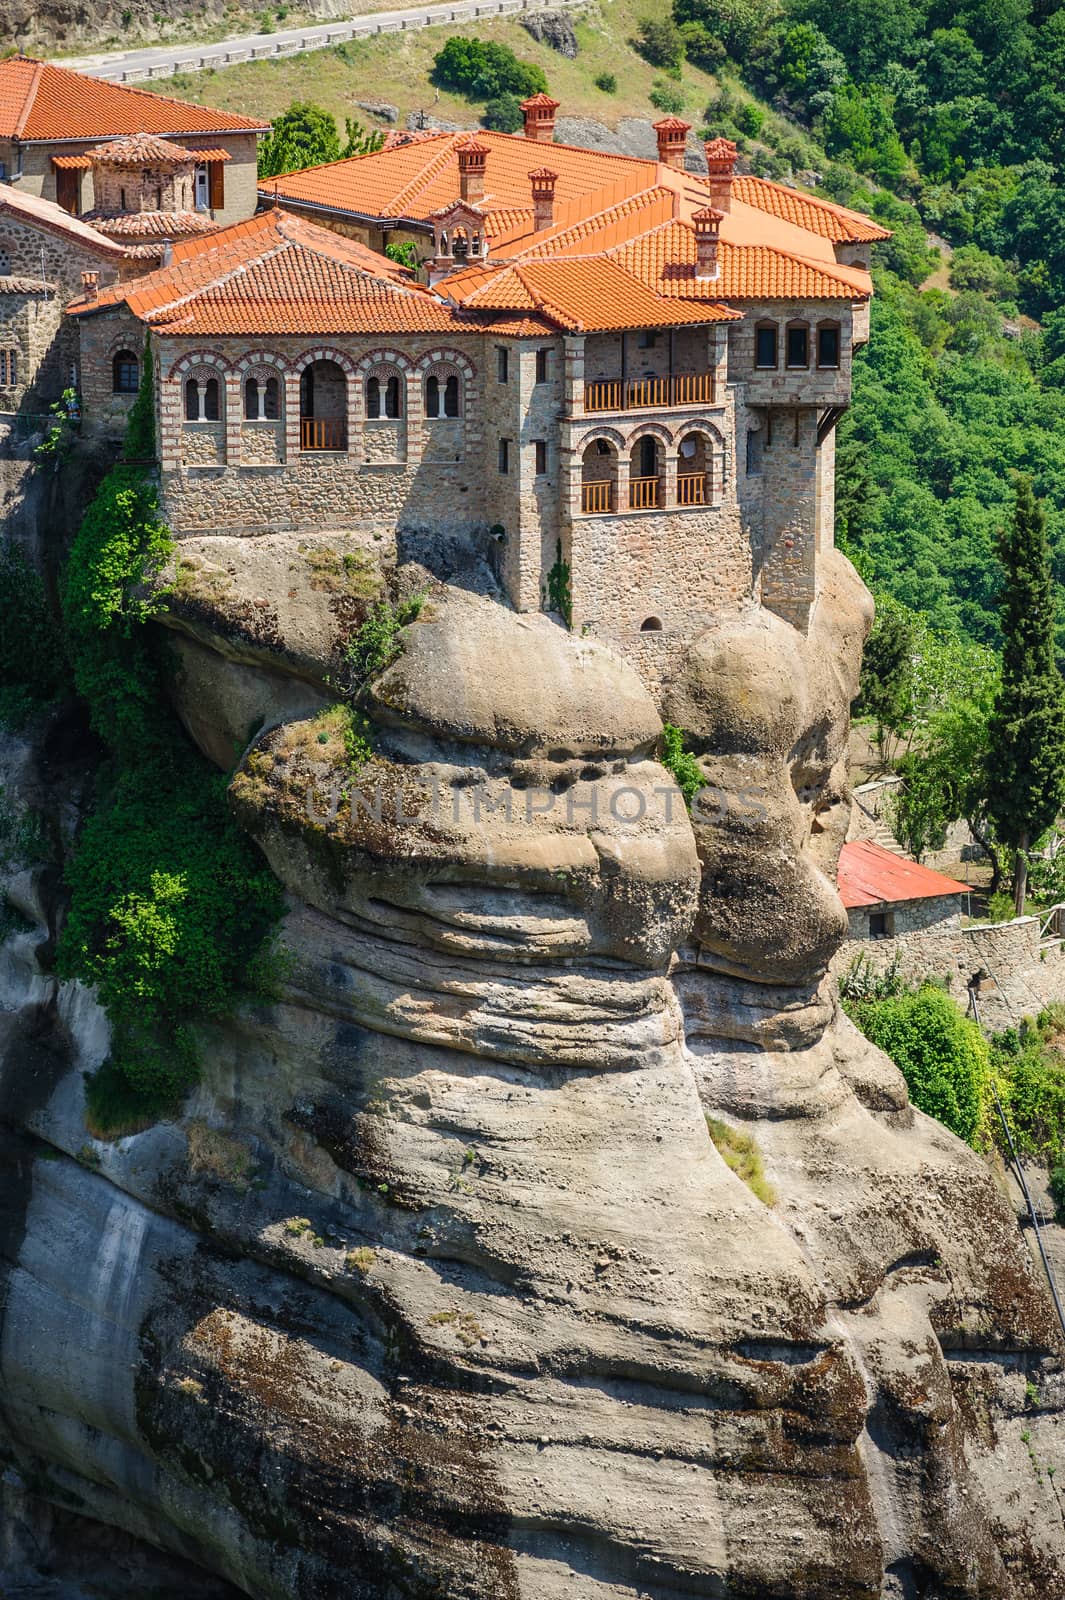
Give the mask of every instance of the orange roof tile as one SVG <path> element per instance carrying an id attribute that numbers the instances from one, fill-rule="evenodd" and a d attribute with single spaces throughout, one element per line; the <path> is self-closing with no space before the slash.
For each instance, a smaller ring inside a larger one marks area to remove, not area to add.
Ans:
<path id="1" fill-rule="evenodd" d="M 666 300 L 620 264 L 600 256 L 574 259 L 526 259 L 508 266 L 468 269 L 450 276 L 437 285 L 437 291 L 470 308 L 535 309 L 571 331 L 598 331 L 735 320 L 739 314 L 711 301 L 688 305 Z"/>
<path id="2" fill-rule="evenodd" d="M 412 281 L 404 270 L 366 247 L 276 208 L 245 221 L 175 245 L 170 265 L 105 290 L 92 301 L 80 300 L 68 308 L 73 315 L 93 314 L 123 304 L 160 333 L 173 335 L 403 333 L 470 331 L 471 319 Z"/>
<path id="3" fill-rule="evenodd" d="M 135 133 L 174 134 L 265 131 L 268 125 L 262 121 L 193 104 L 122 85 L 107 82 L 46 62 L 16 55 L 0 63 L 0 136 L 27 141 L 97 140 Z"/>
<path id="4" fill-rule="evenodd" d="M 837 883 L 843 905 L 848 909 L 863 906 L 898 903 L 917 899 L 968 893 L 969 886 L 892 852 L 872 840 L 860 840 L 844 843 L 838 864 Z"/>
<path id="5" fill-rule="evenodd" d="M 357 215 L 422 221 L 461 196 L 457 150 L 474 137 L 468 133 L 443 134 L 271 179 L 260 186 L 260 193 L 271 196 L 276 182 L 278 196 L 289 201 Z M 593 195 L 616 201 L 653 185 L 658 163 L 554 143 L 550 147 L 550 165 L 558 174 L 556 206 L 574 202 L 589 203 Z M 489 233 L 495 233 L 490 216 L 497 211 L 526 213 L 531 226 L 531 174 L 545 164 L 545 145 L 523 137 L 485 131 L 477 133 L 476 142 L 488 149 L 484 199 L 480 204 L 489 217 Z"/>
<path id="6" fill-rule="evenodd" d="M 733 180 L 733 196 L 741 202 L 837 242 L 884 240 L 892 236 L 889 231 L 861 214 L 826 200 L 754 176 L 738 175 Z"/>
<path id="7" fill-rule="evenodd" d="M 121 167 L 147 165 L 156 166 L 192 164 L 196 159 L 192 152 L 153 133 L 140 132 L 113 139 L 95 147 L 87 156 L 91 164 L 113 165 Z"/>
<path id="8" fill-rule="evenodd" d="M 856 299 L 870 294 L 869 277 L 863 270 L 803 259 L 769 245 L 737 245 L 722 239 L 718 246 L 719 278 L 710 281 L 695 278 L 697 249 L 694 231 L 687 223 L 671 221 L 611 250 L 610 257 L 658 294 L 671 298 L 720 301 L 782 299 Z"/>

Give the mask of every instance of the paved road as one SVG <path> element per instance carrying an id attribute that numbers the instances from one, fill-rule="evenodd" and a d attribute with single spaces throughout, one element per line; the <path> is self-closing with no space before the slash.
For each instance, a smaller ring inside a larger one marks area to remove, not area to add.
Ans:
<path id="1" fill-rule="evenodd" d="M 173 45 L 75 58 L 61 63 L 96 77 L 117 82 L 136 83 L 212 66 L 219 67 L 251 60 L 293 55 L 353 39 L 498 16 L 583 3 L 583 0 L 459 0 L 447 3 L 401 10 L 372 12 L 351 19 L 269 33 L 247 35 L 211 44 Z"/>

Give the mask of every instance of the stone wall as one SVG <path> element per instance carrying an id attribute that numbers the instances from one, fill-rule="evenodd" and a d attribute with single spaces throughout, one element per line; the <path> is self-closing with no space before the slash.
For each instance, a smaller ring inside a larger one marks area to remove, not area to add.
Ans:
<path id="1" fill-rule="evenodd" d="M 47 282 L 49 289 L 28 295 L 0 292 L 0 317 L 4 347 L 18 351 L 18 383 L 0 391 L 0 410 L 44 411 L 75 378 L 78 364 L 78 329 L 62 315 L 64 306 L 81 291 L 81 273 L 88 270 L 99 272 L 102 283 L 115 282 L 119 274 L 114 253 L 105 247 L 98 254 L 67 239 L 51 229 L 32 227 L 9 211 L 0 211 L 0 246 L 7 274 Z"/>
<path id="2" fill-rule="evenodd" d="M 113 359 L 120 350 L 126 350 L 143 359 L 144 325 L 123 307 L 97 316 L 90 315 L 68 320 L 69 327 L 78 340 L 78 364 L 85 431 L 120 437 L 124 430 L 127 417 L 136 395 L 113 391 Z"/>
<path id="3" fill-rule="evenodd" d="M 891 905 L 851 908 L 848 913 L 850 940 L 867 941 L 873 937 L 870 932 L 870 917 L 885 916 L 889 937 L 899 937 L 935 929 L 942 930 L 959 926 L 964 909 L 962 896 L 956 893 L 929 897 Z M 878 944 L 884 941 L 877 937 Z"/>
<path id="4" fill-rule="evenodd" d="M 879 973 L 898 963 L 898 971 L 907 981 L 918 982 L 926 978 L 946 983 L 950 993 L 964 1008 L 968 1002 L 968 983 L 978 974 L 986 974 L 976 986 L 982 1023 L 991 1031 L 998 1031 L 1042 1010 L 1048 1004 L 1065 1001 L 1065 951 L 1061 940 L 1040 941 L 1040 918 L 1029 916 L 999 924 L 948 925 L 907 932 L 895 938 L 875 940 L 848 938 L 832 961 L 832 972 L 840 979 L 858 958 L 864 958 Z"/>

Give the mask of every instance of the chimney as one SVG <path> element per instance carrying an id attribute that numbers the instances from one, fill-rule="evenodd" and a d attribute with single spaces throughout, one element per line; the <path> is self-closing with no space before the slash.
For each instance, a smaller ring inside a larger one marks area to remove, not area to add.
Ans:
<path id="1" fill-rule="evenodd" d="M 84 300 L 94 300 L 98 297 L 100 277 L 99 271 L 86 271 L 80 274 Z"/>
<path id="2" fill-rule="evenodd" d="M 724 215 L 721 211 L 708 207 L 695 212 L 692 217 L 697 249 L 695 277 L 700 280 L 714 280 L 719 276 L 720 270 L 718 260 L 719 230 Z"/>
<path id="3" fill-rule="evenodd" d="M 730 210 L 732 185 L 737 157 L 737 147 L 734 142 L 721 136 L 705 143 L 705 147 L 712 207 L 727 214 Z"/>
<path id="4" fill-rule="evenodd" d="M 558 174 L 546 167 L 530 172 L 534 213 L 534 227 L 536 232 L 552 227 L 554 220 L 554 197 Z"/>
<path id="5" fill-rule="evenodd" d="M 171 265 L 173 260 L 173 243 L 168 239 L 162 240 L 161 267 L 167 267 Z"/>
<path id="6" fill-rule="evenodd" d="M 537 142 L 552 143 L 554 139 L 555 121 L 560 103 L 542 92 L 520 103 L 525 118 L 524 133 L 525 138 Z"/>
<path id="7" fill-rule="evenodd" d="M 686 139 L 692 124 L 672 115 L 663 118 L 653 125 L 658 140 L 658 161 L 673 170 L 683 171 L 685 166 Z"/>
<path id="8" fill-rule="evenodd" d="M 459 147 L 457 154 L 460 177 L 460 193 L 463 201 L 472 204 L 477 204 L 483 200 L 487 158 L 489 151 L 487 146 L 476 141 L 472 141 Z"/>

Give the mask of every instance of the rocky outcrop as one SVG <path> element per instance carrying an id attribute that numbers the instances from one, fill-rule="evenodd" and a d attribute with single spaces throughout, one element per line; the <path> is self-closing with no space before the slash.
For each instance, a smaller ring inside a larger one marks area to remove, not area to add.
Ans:
<path id="1" fill-rule="evenodd" d="M 534 39 L 547 45 L 569 59 L 575 59 L 578 54 L 578 42 L 571 18 L 565 12 L 547 11 L 536 11 L 522 18 L 522 25 Z"/>
<path id="2" fill-rule="evenodd" d="M 106 1055 L 106 1026 L 90 995 L 49 975 L 54 889 L 21 894 L 29 925 L 3 945 L 4 1047 L 0 1064 L 9 1181 L 3 1221 L 2 1434 L 11 1472 L 51 1505 L 155 1545 L 262 1600 L 326 1596 L 554 1600 L 709 1594 L 799 1600 L 922 1595 L 1038 1600 L 1065 1594 L 1065 1539 L 1052 1468 L 1064 1465 L 1059 1331 L 1007 1204 L 981 1159 L 909 1106 L 899 1074 L 838 1015 L 824 974 L 842 924 L 830 877 L 847 818 L 840 763 L 868 601 L 845 561 L 829 557 L 808 637 L 751 605 L 697 642 L 659 709 L 631 669 L 592 642 L 414 569 L 255 541 L 238 567 L 225 540 L 198 540 L 166 621 L 185 663 L 172 689 L 187 728 L 233 774 L 233 804 L 290 893 L 282 997 L 203 1033 L 203 1079 L 179 1119 L 106 1144 L 85 1134 L 83 1075 Z M 367 698 L 373 753 L 353 754 L 330 684 L 345 643 L 378 596 L 417 592 L 427 601 Z M 655 755 L 662 708 L 688 729 L 711 796 L 690 816 Z M 756 1137 L 774 1195 L 759 1198 L 726 1164 L 708 1134 L 706 1113 Z M 11 793 L 41 792 L 35 756 L 8 749 Z"/>

